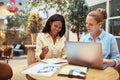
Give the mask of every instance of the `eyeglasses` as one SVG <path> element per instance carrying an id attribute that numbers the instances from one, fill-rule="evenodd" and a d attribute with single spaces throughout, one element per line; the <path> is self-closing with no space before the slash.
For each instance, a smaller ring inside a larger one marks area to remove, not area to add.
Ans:
<path id="1" fill-rule="evenodd" d="M 37 72 L 38 73 L 45 73 L 53 71 L 55 67 L 53 66 L 48 66 L 44 67 Z"/>

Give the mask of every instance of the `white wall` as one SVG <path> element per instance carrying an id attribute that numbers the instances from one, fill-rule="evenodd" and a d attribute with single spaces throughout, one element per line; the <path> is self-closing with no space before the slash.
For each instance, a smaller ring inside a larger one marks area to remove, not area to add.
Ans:
<path id="1" fill-rule="evenodd" d="M 73 31 L 69 31 L 69 41 L 77 41 L 77 34 L 72 32 Z"/>

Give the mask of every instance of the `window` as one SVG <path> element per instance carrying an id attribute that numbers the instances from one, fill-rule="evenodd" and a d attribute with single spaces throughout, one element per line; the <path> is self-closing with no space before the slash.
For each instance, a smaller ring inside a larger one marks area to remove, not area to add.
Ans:
<path id="1" fill-rule="evenodd" d="M 120 0 L 111 0 L 110 3 L 110 17 L 120 16 Z"/>
<path id="2" fill-rule="evenodd" d="M 109 20 L 110 32 L 111 33 L 116 36 L 120 36 L 120 18 L 116 19 L 113 19 Z"/>

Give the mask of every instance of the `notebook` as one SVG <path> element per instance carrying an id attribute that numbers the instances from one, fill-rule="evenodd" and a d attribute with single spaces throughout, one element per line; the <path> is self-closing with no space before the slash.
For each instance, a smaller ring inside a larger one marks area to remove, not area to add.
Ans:
<path id="1" fill-rule="evenodd" d="M 58 74 L 58 76 L 65 76 L 73 78 L 73 77 L 77 78 L 81 78 L 85 79 L 86 77 L 87 71 L 87 67 L 79 66 L 69 65 L 65 65 L 67 66 L 62 67 Z"/>
<path id="2" fill-rule="evenodd" d="M 101 43 L 89 42 L 78 42 L 70 41 L 66 41 L 65 44 L 65 48 L 67 56 L 67 60 L 69 64 L 71 64 L 83 66 L 94 68 L 100 69 L 104 69 L 108 66 L 107 64 L 103 64 L 102 49 L 102 45 Z"/>

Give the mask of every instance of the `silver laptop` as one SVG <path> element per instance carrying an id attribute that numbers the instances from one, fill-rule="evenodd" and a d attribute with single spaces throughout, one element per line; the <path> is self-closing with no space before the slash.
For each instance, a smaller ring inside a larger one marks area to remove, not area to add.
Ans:
<path id="1" fill-rule="evenodd" d="M 69 41 L 67 42 L 66 40 L 65 45 L 65 51 L 66 49 L 68 63 L 71 64 L 83 66 L 94 68 L 100 69 L 104 69 L 108 66 L 107 64 L 103 64 L 102 49 L 102 45 L 101 43 L 87 42 L 77 42 Z"/>

